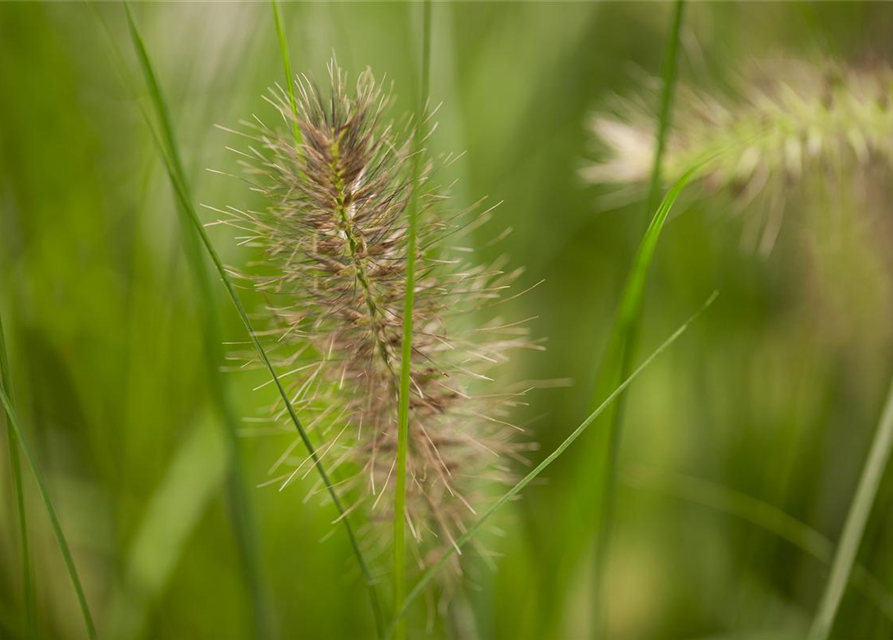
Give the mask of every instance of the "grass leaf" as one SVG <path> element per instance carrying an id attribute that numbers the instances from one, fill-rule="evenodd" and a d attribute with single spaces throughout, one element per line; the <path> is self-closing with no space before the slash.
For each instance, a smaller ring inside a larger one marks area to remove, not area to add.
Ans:
<path id="1" fill-rule="evenodd" d="M 624 295 L 620 314 L 617 321 L 614 357 L 609 363 L 618 368 L 602 371 L 601 376 L 609 390 L 628 375 L 632 366 L 638 330 L 642 314 L 644 286 L 657 240 L 662 230 L 669 207 L 661 217 L 656 216 L 646 232 Z M 617 471 L 626 397 L 621 395 L 605 419 L 610 422 L 608 451 L 605 469 L 603 496 L 595 553 L 594 590 L 595 632 L 597 636 L 605 636 L 607 626 L 607 611 L 604 605 L 603 591 L 613 525 L 614 502 L 616 494 Z M 661 186 L 661 168 L 670 122 L 670 117 L 676 78 L 677 54 L 684 4 L 684 0 L 676 0 L 663 61 L 661 105 L 657 124 L 656 143 L 646 203 L 646 212 L 653 211 L 657 205 Z M 603 397 L 604 389 L 600 388 L 595 398 L 596 403 Z"/>
<path id="2" fill-rule="evenodd" d="M 850 578 L 858 551 L 864 534 L 865 528 L 893 447 L 893 382 L 891 384 L 880 420 L 849 511 L 835 555 L 830 575 L 809 633 L 809 640 L 826 640 L 829 636 L 847 584 Z"/>
<path id="3" fill-rule="evenodd" d="M 24 625 L 25 637 L 36 637 L 36 614 L 33 570 L 29 545 L 26 508 L 24 492 L 23 478 L 17 438 L 14 429 L 7 427 L 7 441 L 12 472 L 16 501 L 19 528 L 22 568 L 22 587 L 24 610 Z M 11 398 L 12 394 L 11 379 L 3 329 L 2 319 L 0 319 L 0 388 L 4 389 Z"/>
<path id="4" fill-rule="evenodd" d="M 286 80 L 288 97 L 294 118 L 292 124 L 292 131 L 296 146 L 300 147 L 301 143 L 301 136 L 298 121 L 299 121 L 294 91 L 294 84 L 295 80 L 291 71 L 290 61 L 287 44 L 287 39 L 284 30 L 278 0 L 271 0 L 271 7 L 273 14 Z"/>
<path id="5" fill-rule="evenodd" d="M 96 631 L 79 575 L 56 512 L 51 500 L 39 468 L 19 425 L 17 416 L 10 399 L 4 389 L 0 387 L 0 400 L 5 408 L 9 425 L 15 433 L 24 454 L 25 459 L 32 472 L 37 485 L 38 491 L 48 513 L 55 538 L 62 554 L 69 575 L 74 587 L 90 640 L 96 640 L 97 636 Z"/>

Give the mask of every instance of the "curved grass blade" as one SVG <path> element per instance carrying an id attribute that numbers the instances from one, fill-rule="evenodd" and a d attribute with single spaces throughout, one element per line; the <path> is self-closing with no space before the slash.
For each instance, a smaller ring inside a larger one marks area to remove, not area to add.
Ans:
<path id="1" fill-rule="evenodd" d="M 423 27 L 421 77 L 416 115 L 419 121 L 412 138 L 412 189 L 408 210 L 408 245 L 404 303 L 398 414 L 398 431 L 394 517 L 394 604 L 397 608 L 404 601 L 406 590 L 405 531 L 406 469 L 409 423 L 409 410 L 411 386 L 411 371 L 415 277 L 419 204 L 419 186 L 422 162 L 421 158 L 422 126 L 426 101 L 429 89 L 431 14 L 431 1 L 425 0 L 423 8 Z M 396 637 L 400 640 L 406 637 L 406 620 L 397 617 Z"/>
<path id="2" fill-rule="evenodd" d="M 617 470 L 626 398 L 625 394 L 618 398 L 605 420 L 610 422 L 607 464 L 605 470 L 604 498 L 601 503 L 602 510 L 594 557 L 594 636 L 603 638 L 607 632 L 607 611 L 604 605 L 603 591 L 612 530 Z M 652 238 L 650 253 L 640 252 L 633 269 L 638 289 L 630 292 L 630 298 L 623 301 L 626 307 L 618 319 L 617 332 L 617 371 L 601 372 L 609 390 L 627 376 L 632 367 L 637 335 L 642 313 L 642 291 L 653 253 L 653 248 L 665 220 L 665 215 L 656 227 L 654 223 L 647 229 L 643 244 Z M 677 71 L 677 55 L 684 5 L 684 0 L 676 0 L 663 61 L 661 102 L 656 133 L 656 143 L 646 202 L 646 215 L 656 208 L 660 194 L 661 168 L 668 132 Z M 603 389 L 599 389 L 595 401 L 602 397 Z"/>
<path id="3" fill-rule="evenodd" d="M 200 295 L 198 310 L 202 316 L 204 347 L 209 359 L 209 385 L 215 405 L 223 421 L 228 461 L 224 480 L 228 483 L 228 499 L 235 540 L 250 591 L 252 617 L 257 638 L 264 638 L 273 636 L 273 622 L 261 575 L 260 565 L 254 554 L 257 546 L 255 522 L 239 467 L 236 463 L 238 444 L 236 433 L 238 418 L 230 400 L 226 382 L 219 367 L 223 363 L 222 341 L 209 280 L 201 260 L 201 249 L 191 227 L 184 223 L 183 227 L 184 249 Z M 125 65 L 107 23 L 92 2 L 88 2 L 95 19 L 101 26 L 109 42 L 113 60 L 128 91 L 135 96 L 137 92 L 130 82 Z M 137 629 L 144 612 L 130 600 L 130 609 L 134 617 L 125 625 L 119 624 L 120 618 L 113 618 L 112 623 L 122 637 L 128 637 L 127 629 Z M 173 566 L 181 545 L 166 545 L 158 549 L 164 549 L 165 555 L 158 566 Z M 150 518 L 144 521 L 137 536 L 137 541 L 151 535 L 153 522 Z M 141 111 L 161 151 L 162 144 L 143 105 L 139 103 Z M 144 606 L 151 600 L 144 586 L 138 603 Z M 164 579 L 153 581 L 152 589 L 157 592 L 163 588 Z M 126 600 L 126 594 L 119 594 L 113 605 Z M 138 562 L 138 558 L 130 557 L 131 566 Z"/>
<path id="4" fill-rule="evenodd" d="M 569 496 L 561 530 L 568 533 L 556 559 L 552 586 L 546 590 L 551 593 L 551 608 L 556 609 L 547 624 L 556 625 L 563 602 L 563 594 L 577 567 L 592 531 L 600 531 L 608 511 L 603 504 L 610 489 L 607 482 L 612 476 L 606 476 L 606 483 L 599 483 L 592 478 L 592 469 L 606 467 L 613 439 L 611 413 L 599 418 L 605 428 L 592 434 L 585 442 L 574 473 L 574 495 Z M 683 190 L 714 155 L 691 166 L 672 186 L 655 213 L 643 237 L 623 291 L 617 317 L 609 339 L 598 380 L 596 398 L 606 398 L 623 379 L 618 377 L 628 347 L 627 330 L 634 322 L 640 311 L 648 270 L 659 238 L 670 211 Z M 581 524 L 581 513 L 589 520 Z M 543 633 L 555 633 L 554 628 Z M 605 544 L 599 539 L 596 544 Z"/>
<path id="5" fill-rule="evenodd" d="M 610 404 L 616 400 L 649 365 L 681 336 L 698 316 L 712 304 L 718 295 L 715 291 L 701 308 L 683 324 L 628 376 L 578 427 L 547 457 L 484 512 L 481 516 L 468 526 L 467 530 L 448 548 L 437 562 L 424 572 L 417 583 L 399 608 L 396 616 L 388 630 L 386 637 L 390 636 L 400 618 L 405 615 L 413 601 L 420 596 L 426 586 L 447 561 L 475 535 L 492 514 L 503 506 L 539 475 L 569 448 L 604 411 Z"/>
<path id="6" fill-rule="evenodd" d="M 825 565 L 831 565 L 834 555 L 834 545 L 832 541 L 817 531 L 778 508 L 766 502 L 726 487 L 702 479 L 674 473 L 659 473 L 639 466 L 628 468 L 621 472 L 621 481 L 628 486 L 652 490 L 734 516 L 777 536 L 795 546 Z M 875 578 L 864 565 L 855 564 L 850 580 L 851 584 L 888 619 L 893 621 L 893 596 L 879 579 Z"/>
<path id="7" fill-rule="evenodd" d="M 203 326 L 204 348 L 208 362 L 208 380 L 213 400 L 222 420 L 230 462 L 227 477 L 227 489 L 229 506 L 237 547 L 251 599 L 251 608 L 256 636 L 260 638 L 273 637 L 273 624 L 269 604 L 271 600 L 266 593 L 257 551 L 258 546 L 255 520 L 238 461 L 238 446 L 237 433 L 239 422 L 227 383 L 221 370 L 224 360 L 222 345 L 223 340 L 219 324 L 210 280 L 205 268 L 198 239 L 190 225 L 181 216 L 183 246 L 198 293 L 199 300 L 197 306 Z M 161 107 L 157 113 L 169 157 L 191 202 L 189 186 L 176 143 L 173 127 L 164 102 L 160 100 Z M 125 3 L 131 35 L 135 34 L 136 28 L 129 5 Z M 161 98 L 160 91 L 153 74 L 151 92 Z M 140 59 L 147 55 L 141 41 L 138 46 Z"/>
<path id="8" fill-rule="evenodd" d="M 293 423 L 339 514 L 338 520 L 342 522 L 367 586 L 378 633 L 384 626 L 376 590 L 371 575 L 341 501 L 327 473 L 321 463 L 315 448 L 297 415 L 276 372 L 256 334 L 232 282 L 218 254 L 206 232 L 196 211 L 186 184 L 185 174 L 172 157 L 176 150 L 176 145 L 170 126 L 166 127 L 165 140 L 160 137 L 147 113 L 143 113 L 160 153 L 179 204 L 179 209 L 196 231 L 206 251 L 210 257 L 239 316 L 249 335 L 251 341 L 271 377 Z M 164 127 L 165 122 L 170 123 L 165 103 L 146 49 L 137 28 L 128 4 L 125 3 L 131 35 L 136 49 L 140 65 L 149 90 L 151 101 Z"/>
<path id="9" fill-rule="evenodd" d="M 62 554 L 66 567 L 75 590 L 80 608 L 84 618 L 88 636 L 92 640 L 96 640 L 97 636 L 95 627 L 78 572 L 65 537 L 42 476 L 35 459 L 20 428 L 16 413 L 11 402 L 4 389 L 0 387 L 0 400 L 5 408 L 9 424 L 15 433 L 24 454 L 25 459 L 37 484 L 38 491 L 48 513 L 55 538 Z"/>
<path id="10" fill-rule="evenodd" d="M 867 522 L 893 447 L 893 383 L 891 383 L 879 423 L 851 505 L 835 555 L 830 575 L 808 636 L 809 640 L 826 640 L 830 634 L 840 604 L 851 575 Z"/>
<path id="11" fill-rule="evenodd" d="M 26 508 L 24 492 L 23 478 L 17 438 L 13 429 L 9 426 L 7 430 L 7 442 L 16 500 L 22 561 L 22 587 L 24 610 L 24 629 L 26 638 L 36 637 L 36 615 L 33 570 L 29 545 Z M 12 390 L 8 359 L 6 350 L 2 319 L 0 319 L 0 387 L 6 391 L 8 396 L 12 397 Z"/>

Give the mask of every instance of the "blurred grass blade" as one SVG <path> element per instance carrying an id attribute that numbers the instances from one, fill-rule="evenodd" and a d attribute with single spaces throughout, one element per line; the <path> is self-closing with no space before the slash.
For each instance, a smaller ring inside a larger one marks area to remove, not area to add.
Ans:
<path id="1" fill-rule="evenodd" d="M 15 494 L 19 528 L 22 569 L 22 589 L 24 609 L 24 631 L 26 639 L 36 637 L 36 614 L 33 570 L 29 545 L 26 508 L 23 479 L 17 439 L 14 431 L 11 427 L 7 427 L 7 440 Z M 5 342 L 2 318 L 0 318 L 0 388 L 4 389 L 9 397 L 12 397 L 11 376 Z"/>
<path id="2" fill-rule="evenodd" d="M 640 250 L 633 268 L 633 275 L 625 292 L 617 327 L 615 359 L 607 362 L 617 369 L 601 370 L 600 379 L 604 380 L 609 390 L 621 380 L 627 377 L 632 367 L 638 328 L 641 321 L 644 284 L 653 254 L 655 244 L 664 224 L 669 206 L 662 217 L 656 217 L 646 232 L 642 248 L 649 247 L 646 251 Z M 593 632 L 596 637 L 603 637 L 607 631 L 607 610 L 603 602 L 605 574 L 613 526 L 613 515 L 616 490 L 616 478 L 626 396 L 619 397 L 604 419 L 610 423 L 601 513 L 594 557 L 595 566 L 593 595 L 594 623 Z M 655 149 L 646 202 L 646 216 L 658 205 L 661 183 L 661 167 L 669 128 L 672 103 L 677 73 L 677 53 L 684 6 L 684 0 L 676 0 L 663 59 L 661 103 L 657 125 Z M 605 388 L 599 388 L 594 400 L 598 402 L 603 396 Z"/>
<path id="3" fill-rule="evenodd" d="M 605 469 L 609 463 L 608 459 L 614 438 L 611 408 L 599 421 L 605 428 L 592 433 L 585 442 L 573 472 L 572 492 L 566 504 L 561 530 L 567 532 L 562 544 L 557 550 L 552 586 L 546 590 L 552 619 L 544 620 L 547 635 L 555 634 L 567 600 L 564 596 L 594 531 L 600 533 L 608 510 L 604 505 L 610 491 L 611 475 L 606 474 L 602 483 L 593 477 L 593 469 Z M 596 398 L 612 397 L 622 378 L 618 378 L 623 360 L 627 357 L 627 333 L 639 312 L 649 267 L 659 238 L 669 213 L 682 191 L 712 157 L 691 165 L 672 186 L 655 213 L 642 239 L 622 294 L 617 317 L 609 339 L 597 384 Z M 600 535 L 597 544 L 604 544 Z"/>
<path id="4" fill-rule="evenodd" d="M 423 23 L 421 77 L 416 114 L 417 121 L 412 140 L 412 188 L 408 209 L 408 236 L 404 303 L 398 414 L 398 432 L 394 513 L 394 596 L 395 616 L 399 613 L 398 609 L 405 598 L 406 586 L 405 533 L 406 469 L 409 423 L 409 406 L 410 402 L 414 296 L 415 290 L 415 269 L 417 257 L 417 239 L 419 204 L 419 188 L 422 159 L 422 128 L 425 118 L 425 103 L 428 92 L 430 63 L 431 2 L 426 0 L 423 6 Z M 400 640 L 406 637 L 406 621 L 397 616 L 396 637 Z"/>
<path id="5" fill-rule="evenodd" d="M 437 562 L 424 572 L 399 609 L 396 618 L 387 632 L 389 637 L 397 622 L 407 611 L 412 602 L 419 597 L 428 583 L 453 555 L 471 539 L 491 516 L 496 511 L 510 500 L 548 467 L 569 448 L 604 411 L 648 366 L 681 336 L 688 328 L 713 302 L 718 295 L 715 291 L 700 309 L 684 323 L 645 360 L 548 456 L 522 479 L 504 494 L 479 517 L 469 525 L 467 529 L 444 553 Z"/>
<path id="6" fill-rule="evenodd" d="M 833 562 L 831 572 L 809 634 L 809 640 L 826 640 L 829 636 L 847 584 L 849 580 L 864 533 L 866 525 L 893 447 L 893 383 L 891 383 L 881 418 L 857 487 L 854 499 L 849 510 Z"/>
<path id="7" fill-rule="evenodd" d="M 68 545 L 42 476 L 35 459 L 20 428 L 16 414 L 12 404 L 4 389 L 0 388 L 0 400 L 5 408 L 10 427 L 14 430 L 27 462 L 35 479 L 39 493 L 49 516 L 54 534 L 63 557 L 70 577 L 74 587 L 90 640 L 96 640 L 97 636 L 94 624 L 80 579 Z"/>
<path id="8" fill-rule="evenodd" d="M 213 427 L 211 417 L 205 414 L 179 448 L 147 507 L 129 552 L 123 582 L 113 590 L 109 612 L 108 635 L 117 640 L 143 637 L 145 633 L 146 613 L 151 605 L 151 597 L 162 590 L 176 566 L 176 560 L 190 533 L 197 525 L 213 496 L 226 477 L 230 461 L 228 444 L 220 430 Z M 172 554 L 171 549 L 179 550 Z"/>
<path id="9" fill-rule="evenodd" d="M 273 13 L 275 25 L 286 78 L 286 86 L 290 105 L 294 119 L 292 123 L 292 130 L 294 139 L 297 146 L 301 146 L 301 136 L 298 121 L 298 114 L 294 91 L 294 84 L 295 80 L 292 74 L 287 44 L 287 39 L 285 34 L 278 0 L 271 0 L 271 8 Z"/>
<path id="10" fill-rule="evenodd" d="M 223 342 L 210 281 L 202 257 L 198 239 L 185 217 L 181 215 L 183 246 L 198 293 L 198 308 L 203 328 L 203 344 L 207 359 L 207 373 L 212 397 L 221 417 L 223 430 L 226 434 L 230 462 L 227 480 L 230 514 L 237 546 L 251 599 L 251 607 L 256 636 L 261 639 L 274 636 L 270 610 L 271 599 L 265 590 L 260 564 L 255 520 L 246 491 L 238 456 L 239 447 L 237 437 L 239 420 L 221 367 L 224 363 Z M 181 179 L 182 186 L 191 200 L 189 186 L 178 148 L 172 123 L 154 74 L 149 74 L 150 92 L 159 97 L 155 102 L 162 135 L 166 144 L 168 158 Z M 147 53 L 138 34 L 129 5 L 125 3 L 129 25 L 140 59 L 148 61 Z"/>
<path id="11" fill-rule="evenodd" d="M 834 554 L 834 546 L 831 540 L 812 528 L 771 504 L 734 490 L 702 479 L 674 473 L 657 472 L 641 466 L 625 468 L 621 473 L 621 480 L 628 486 L 651 490 L 735 516 L 781 538 L 800 549 L 825 565 L 831 565 Z M 863 566 L 856 564 L 850 581 L 875 607 L 889 619 L 893 621 L 893 596 L 882 583 Z"/>
<path id="12" fill-rule="evenodd" d="M 666 48 L 663 55 L 661 79 L 662 79 L 662 92 L 657 124 L 655 153 L 653 157 L 647 197 L 645 203 L 647 213 L 653 210 L 658 204 L 661 182 L 661 171 L 667 136 L 671 125 L 671 113 L 677 76 L 678 50 L 682 20 L 684 9 L 684 0 L 676 0 L 674 8 L 671 26 L 667 37 Z"/>
<path id="13" fill-rule="evenodd" d="M 170 126 L 163 133 L 165 140 L 161 140 L 149 120 L 148 126 L 157 144 L 174 191 L 180 205 L 179 209 L 194 228 L 212 261 L 264 365 L 271 377 L 293 423 L 338 512 L 367 585 L 377 629 L 380 633 L 383 625 L 377 594 L 371 575 L 343 506 L 326 471 L 319 460 L 316 450 L 297 415 L 277 374 L 254 330 L 250 320 L 216 250 L 207 235 L 193 204 L 184 173 L 175 158 L 176 144 Z M 125 3 L 130 31 L 137 53 L 140 65 L 148 87 L 151 101 L 164 127 L 164 121 L 169 122 L 166 106 L 146 49 L 140 36 L 128 4 Z"/>

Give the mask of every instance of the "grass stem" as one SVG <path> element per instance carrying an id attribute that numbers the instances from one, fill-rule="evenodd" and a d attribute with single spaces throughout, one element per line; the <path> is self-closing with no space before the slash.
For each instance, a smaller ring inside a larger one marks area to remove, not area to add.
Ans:
<path id="1" fill-rule="evenodd" d="M 423 28 L 422 53 L 416 127 L 412 138 L 412 192 L 408 208 L 408 229 L 407 260 L 403 318 L 398 416 L 398 433 L 394 517 L 394 599 L 396 623 L 396 637 L 400 640 L 406 638 L 406 621 L 399 615 L 399 609 L 405 598 L 406 588 L 405 531 L 406 469 L 408 443 L 413 323 L 413 314 L 415 287 L 415 270 L 417 258 L 417 232 L 420 203 L 419 187 L 422 164 L 421 145 L 429 80 L 430 64 L 431 2 L 427 0 L 423 5 Z"/>
<path id="2" fill-rule="evenodd" d="M 836 615 L 854 567 L 857 554 L 865 531 L 866 525 L 893 447 L 893 383 L 891 383 L 879 423 L 851 505 L 846 519 L 841 537 L 835 553 L 830 575 L 808 635 L 809 640 L 826 640 L 830 635 Z"/>
<path id="3" fill-rule="evenodd" d="M 7 394 L 5 385 L 0 385 L 0 399 L 5 409 L 9 426 L 14 433 L 36 482 L 38 491 L 48 513 L 55 538 L 62 554 L 66 567 L 75 590 L 79 605 L 84 619 L 88 637 L 92 640 L 96 640 L 97 634 L 78 572 L 54 507 L 35 458 L 22 432 L 11 399 Z M 2 348 L 2 358 L 5 363 L 5 348 Z"/>
<path id="4" fill-rule="evenodd" d="M 300 147 L 302 140 L 298 120 L 297 105 L 294 92 L 294 86 L 295 80 L 292 74 L 286 36 L 285 33 L 278 0 L 271 0 L 271 7 L 274 19 L 275 26 L 286 79 L 286 85 L 289 102 L 293 115 L 292 130 L 294 139 L 297 147 Z"/>
<path id="5" fill-rule="evenodd" d="M 21 553 L 24 626 L 25 638 L 31 638 L 36 637 L 36 615 L 33 570 L 29 545 L 26 508 L 23 479 L 17 438 L 14 429 L 7 427 L 7 441 L 15 493 L 18 518 Z M 3 329 L 2 319 L 0 319 L 0 388 L 4 389 L 9 397 L 12 397 L 11 379 Z"/>

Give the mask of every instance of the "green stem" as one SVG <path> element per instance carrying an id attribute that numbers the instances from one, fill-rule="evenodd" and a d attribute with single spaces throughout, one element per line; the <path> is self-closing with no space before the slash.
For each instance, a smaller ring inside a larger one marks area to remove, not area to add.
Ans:
<path id="1" fill-rule="evenodd" d="M 608 453 L 605 475 L 604 498 L 601 504 L 602 511 L 595 553 L 595 568 L 594 603 L 595 617 L 593 632 L 596 637 L 604 637 L 607 632 L 607 609 L 604 602 L 604 583 L 613 524 L 618 462 L 626 398 L 625 394 L 620 396 L 609 415 L 610 423 Z M 671 120 L 671 111 L 677 72 L 678 45 L 684 6 L 684 0 L 676 0 L 674 11 L 663 60 L 662 78 L 663 82 L 661 101 L 656 134 L 656 143 L 646 203 L 646 213 L 654 211 L 658 204 L 661 187 L 661 167 Z M 632 367 L 636 340 L 642 313 L 642 299 L 640 295 L 636 300 L 629 301 L 629 309 L 619 317 L 619 368 L 616 375 L 610 377 L 610 386 L 627 377 Z"/>
<path id="2" fill-rule="evenodd" d="M 18 440 L 13 429 L 10 426 L 7 430 L 7 440 L 16 498 L 22 559 L 22 585 L 24 606 L 25 638 L 36 638 L 36 615 L 33 572 L 29 545 L 26 509 L 23 480 L 18 445 Z M 12 394 L 11 379 L 3 329 L 2 320 L 0 318 L 0 386 L 11 398 Z"/>
<path id="3" fill-rule="evenodd" d="M 408 237 L 402 344 L 398 415 L 398 432 L 394 513 L 394 596 L 396 636 L 399 640 L 406 638 L 406 621 L 402 618 L 400 608 L 405 599 L 406 589 L 405 537 L 406 467 L 408 441 L 410 396 L 415 270 L 417 258 L 417 232 L 419 208 L 419 186 L 422 163 L 421 156 L 422 128 L 425 116 L 425 103 L 428 93 L 430 61 L 431 1 L 426 0 L 423 7 L 423 28 L 421 78 L 416 115 L 417 121 L 412 142 L 412 192 L 408 208 Z"/>
<path id="4" fill-rule="evenodd" d="M 378 634 L 383 630 L 382 614 L 372 577 L 342 503 L 316 452 L 315 448 L 293 407 L 277 373 L 259 339 L 219 255 L 210 240 L 198 215 L 185 182 L 185 177 L 179 164 L 172 156 L 176 147 L 170 127 L 165 133 L 166 140 L 162 140 L 152 124 L 149 114 L 143 109 L 143 115 L 161 156 L 179 204 L 179 209 L 194 229 L 211 259 L 238 314 L 249 335 L 251 341 L 266 368 L 309 455 L 313 464 L 325 486 L 339 515 L 338 519 L 342 522 L 367 587 Z M 125 3 L 131 35 L 147 85 L 158 116 L 162 123 L 170 121 L 160 89 L 145 46 L 136 27 L 129 5 Z"/>
<path id="5" fill-rule="evenodd" d="M 864 534 L 865 528 L 893 447 L 893 383 L 891 383 L 881 418 L 857 487 L 854 499 L 850 507 L 833 561 L 830 575 L 808 636 L 809 640 L 826 640 L 829 636 L 846 587 L 851 575 L 857 554 Z"/>
<path id="6" fill-rule="evenodd" d="M 19 425 L 18 418 L 11 401 L 4 389 L 0 386 L 0 400 L 5 408 L 9 426 L 14 431 L 37 485 L 38 491 L 48 513 L 55 538 L 62 554 L 69 575 L 74 587 L 90 640 L 96 640 L 97 636 L 96 631 L 79 575 L 56 512 L 35 459 Z"/>
<path id="7" fill-rule="evenodd" d="M 302 142 L 298 120 L 297 106 L 294 91 L 294 78 L 291 71 L 290 61 L 287 44 L 287 39 L 285 34 L 281 15 L 278 0 L 271 0 L 271 7 L 273 14 L 286 80 L 287 92 L 293 116 L 292 129 L 293 135 L 296 144 L 299 148 Z"/>

